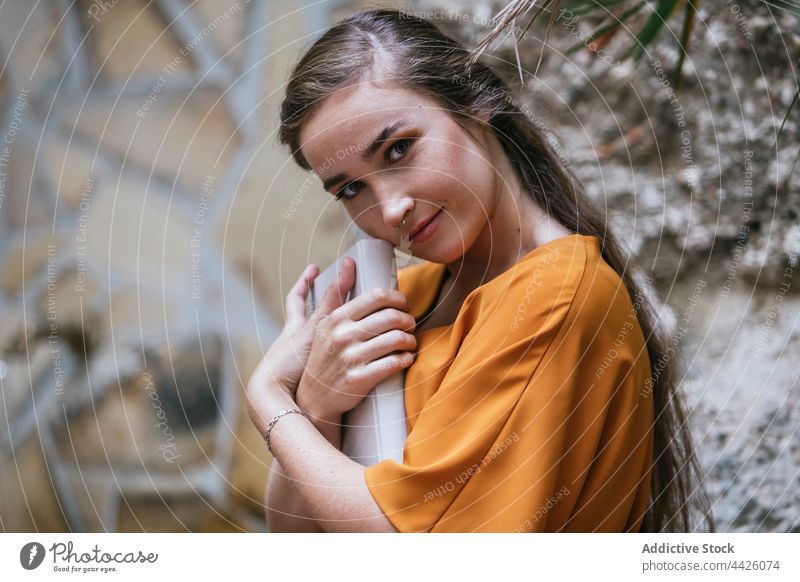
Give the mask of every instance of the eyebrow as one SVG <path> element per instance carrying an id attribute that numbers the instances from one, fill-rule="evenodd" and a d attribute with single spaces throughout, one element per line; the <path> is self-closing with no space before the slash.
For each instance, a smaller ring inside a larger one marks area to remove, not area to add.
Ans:
<path id="1" fill-rule="evenodd" d="M 381 131 L 362 154 L 362 160 L 367 161 L 372 156 L 391 135 L 406 125 L 406 120 L 399 120 L 381 130 Z M 327 190 L 335 184 L 348 179 L 347 174 L 340 173 L 328 179 L 323 181 L 323 189 Z"/>

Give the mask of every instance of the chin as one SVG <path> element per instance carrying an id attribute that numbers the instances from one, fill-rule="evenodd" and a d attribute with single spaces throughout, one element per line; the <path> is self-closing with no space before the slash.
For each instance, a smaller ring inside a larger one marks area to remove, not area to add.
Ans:
<path id="1" fill-rule="evenodd" d="M 413 253 L 417 256 L 426 260 L 437 263 L 448 264 L 460 261 L 465 254 L 466 249 L 462 246 L 458 244 L 458 248 L 444 248 L 426 249 L 426 252 Z"/>

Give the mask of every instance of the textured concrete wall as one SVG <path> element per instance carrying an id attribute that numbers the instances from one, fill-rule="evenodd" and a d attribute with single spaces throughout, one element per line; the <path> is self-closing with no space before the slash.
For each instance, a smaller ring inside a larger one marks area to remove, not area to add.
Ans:
<path id="1" fill-rule="evenodd" d="M 800 59 L 800 21 L 795 17 L 754 0 L 738 2 L 700 3 L 679 90 L 669 80 L 678 55 L 675 40 L 682 30 L 679 10 L 639 63 L 621 59 L 648 13 L 631 21 L 617 34 L 590 47 L 586 40 L 602 21 L 563 12 L 553 24 L 537 78 L 533 79 L 546 27 L 535 28 L 519 45 L 520 60 L 526 72 L 522 96 L 523 111 L 551 129 L 560 151 L 592 197 L 607 211 L 610 223 L 652 280 L 665 304 L 662 317 L 684 359 L 683 381 L 720 531 L 797 531 L 800 527 L 800 450 L 796 432 L 800 421 L 800 383 L 795 355 L 800 352 L 800 181 L 798 124 L 800 109 L 794 108 L 775 147 L 778 130 L 798 88 L 795 66 Z M 475 0 L 442 0 L 434 2 L 415 1 L 413 10 L 431 14 L 442 27 L 474 46 L 485 36 L 492 3 Z M 517 79 L 516 60 L 509 36 L 498 41 L 486 56 Z"/>

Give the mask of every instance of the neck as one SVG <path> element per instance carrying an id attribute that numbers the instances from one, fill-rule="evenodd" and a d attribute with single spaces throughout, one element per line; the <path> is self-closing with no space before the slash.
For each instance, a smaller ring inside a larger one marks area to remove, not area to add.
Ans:
<path id="1" fill-rule="evenodd" d="M 467 293 L 473 289 L 493 279 L 513 266 L 522 258 L 538 246 L 573 233 L 549 216 L 521 186 L 515 172 L 510 167 L 504 172 L 497 172 L 501 176 L 514 176 L 514 181 L 503 185 L 502 193 L 496 198 L 497 202 L 493 208 L 487 210 L 488 217 L 484 228 L 478 238 L 461 258 L 447 265 L 448 274 L 453 280 L 453 285 Z"/>

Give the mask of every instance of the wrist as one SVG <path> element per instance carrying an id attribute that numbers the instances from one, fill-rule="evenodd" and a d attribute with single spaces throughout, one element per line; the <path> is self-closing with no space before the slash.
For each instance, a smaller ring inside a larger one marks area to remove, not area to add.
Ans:
<path id="1" fill-rule="evenodd" d="M 308 399 L 305 395 L 309 392 L 299 388 L 296 394 L 296 401 L 299 408 L 308 413 L 315 426 L 322 432 L 322 427 L 341 424 L 342 413 L 321 409 L 318 405 L 320 402 Z"/>
<path id="2" fill-rule="evenodd" d="M 305 403 L 301 397 L 298 397 L 297 402 L 298 407 L 309 415 L 310 420 L 315 427 L 335 448 L 339 449 L 341 445 L 341 423 L 342 415 L 338 414 L 324 413 L 315 409 L 312 403 Z"/>
<path id="3" fill-rule="evenodd" d="M 293 408 L 298 408 L 297 404 L 290 394 L 279 385 L 271 382 L 256 397 L 248 393 L 248 406 L 251 419 L 260 434 L 264 434 L 269 424 L 274 417 L 283 410 Z"/>
<path id="4" fill-rule="evenodd" d="M 329 419 L 325 420 L 317 419 L 311 416 L 311 421 L 323 437 L 325 437 L 332 446 L 338 450 L 341 450 L 341 417 L 333 419 Z"/>

